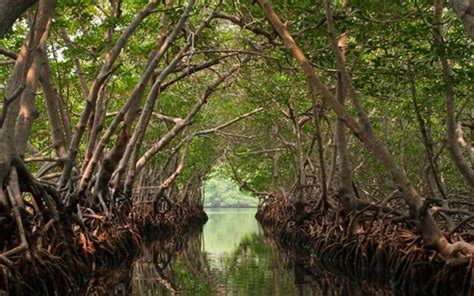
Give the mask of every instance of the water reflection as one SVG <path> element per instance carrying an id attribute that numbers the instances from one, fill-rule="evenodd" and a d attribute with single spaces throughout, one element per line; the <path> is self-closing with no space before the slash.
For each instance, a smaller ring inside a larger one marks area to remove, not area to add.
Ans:
<path id="1" fill-rule="evenodd" d="M 209 218 L 203 230 L 204 250 L 209 259 L 210 265 L 214 268 L 218 268 L 222 269 L 224 267 L 221 263 L 225 262 L 224 258 L 229 257 L 233 252 L 239 248 L 239 245 L 247 240 L 252 236 L 261 234 L 261 230 L 257 222 L 254 218 L 256 209 L 206 209 Z"/>
<path id="2" fill-rule="evenodd" d="M 130 266 L 121 268 L 122 273 L 103 277 L 94 281 L 95 285 L 89 285 L 89 294 L 96 295 L 260 295 L 391 295 L 390 292 L 340 277 L 316 268 L 307 255 L 298 255 L 294 252 L 277 247 L 274 241 L 264 236 L 254 217 L 255 209 L 207 210 L 209 219 L 203 231 L 198 230 L 185 235 L 144 245 L 140 255 Z M 108 291 L 103 293 L 96 291 Z"/>

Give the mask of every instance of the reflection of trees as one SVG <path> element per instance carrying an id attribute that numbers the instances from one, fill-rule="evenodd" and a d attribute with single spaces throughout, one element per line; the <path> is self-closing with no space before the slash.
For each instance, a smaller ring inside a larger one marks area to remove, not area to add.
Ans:
<path id="1" fill-rule="evenodd" d="M 388 295 L 393 295 L 392 291 L 383 285 L 379 286 L 371 282 L 352 276 L 348 274 L 334 273 L 322 267 L 320 262 L 316 262 L 310 250 L 301 248 L 291 249 L 287 246 L 282 245 L 269 236 L 265 236 L 266 243 L 272 246 L 273 249 L 278 251 L 278 257 L 285 267 L 293 270 L 294 281 L 297 295 L 350 295 L 356 296 L 373 295 L 377 296 Z"/>
<path id="2" fill-rule="evenodd" d="M 261 235 L 255 234 L 244 238 L 238 248 L 225 260 L 225 270 L 226 282 L 230 292 L 237 291 L 239 295 L 391 295 L 392 293 L 381 288 L 334 274 L 317 267 L 309 254 L 298 253 L 293 250 L 285 249 L 278 245 L 272 240 Z"/>
<path id="3" fill-rule="evenodd" d="M 152 243 L 151 246 L 144 246 L 142 249 L 142 254 L 139 259 L 134 262 L 133 267 L 133 288 L 134 294 L 141 295 L 146 295 L 148 291 L 162 291 L 163 287 L 173 293 L 177 291 L 170 278 L 169 269 L 171 260 L 174 255 L 174 249 L 178 247 L 178 244 L 173 243 L 176 241 L 167 241 L 161 242 Z"/>
<path id="4" fill-rule="evenodd" d="M 142 255 L 133 263 L 133 277 L 132 281 L 133 291 L 133 295 L 164 295 L 180 293 L 182 291 L 192 291 L 211 292 L 212 283 L 205 255 L 202 251 L 202 240 L 201 231 L 193 231 L 189 233 L 173 236 L 165 240 L 156 241 L 147 246 L 143 246 Z"/>
<path id="5" fill-rule="evenodd" d="M 282 264 L 275 255 L 275 250 L 265 242 L 263 236 L 257 234 L 253 234 L 243 238 L 241 242 L 234 252 L 229 257 L 225 259 L 225 272 L 226 281 L 229 292 L 238 292 L 239 295 L 295 295 L 292 275 L 285 270 Z"/>
<path id="6" fill-rule="evenodd" d="M 174 294 L 195 295 L 357 295 L 391 295 L 391 292 L 350 276 L 345 276 L 323 269 L 307 251 L 300 249 L 296 251 L 280 245 L 270 238 L 263 235 L 254 233 L 243 237 L 238 245 L 231 253 L 220 258 L 220 268 L 214 268 L 210 266 L 210 259 L 203 250 L 203 241 L 202 232 L 198 230 L 190 233 L 173 236 L 165 240 L 156 241 L 143 246 L 140 256 L 134 262 L 132 268 L 126 268 L 110 273 L 105 282 L 103 278 L 97 280 L 90 285 L 98 295 L 170 295 Z"/>
<path id="7" fill-rule="evenodd" d="M 131 295 L 131 286 L 130 284 L 132 276 L 131 267 L 133 258 L 132 256 L 123 261 L 117 266 L 112 269 L 108 268 L 101 270 L 96 271 L 95 275 L 88 281 L 82 292 L 87 295 Z"/>

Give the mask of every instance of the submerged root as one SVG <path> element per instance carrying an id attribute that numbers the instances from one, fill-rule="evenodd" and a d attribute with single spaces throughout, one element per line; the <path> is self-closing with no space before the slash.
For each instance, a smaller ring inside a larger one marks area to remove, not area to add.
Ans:
<path id="1" fill-rule="evenodd" d="M 78 290 L 93 270 L 98 266 L 110 266 L 118 263 L 126 257 L 131 256 L 141 243 L 141 238 L 137 231 L 132 227 L 127 208 L 116 207 L 113 219 L 97 214 L 92 214 L 90 209 L 78 207 L 78 216 L 68 215 L 58 200 L 50 195 L 52 189 L 46 190 L 39 183 L 31 190 L 34 202 L 42 205 L 34 207 L 29 201 L 25 200 L 25 209 L 20 208 L 14 195 L 8 187 L 9 204 L 12 208 L 11 215 L 15 222 L 15 226 L 9 234 L 1 242 L 6 251 L 0 254 L 0 291 L 15 295 L 41 295 L 54 293 L 65 294 Z"/>
<path id="2" fill-rule="evenodd" d="M 153 235 L 160 232 L 168 235 L 178 233 L 196 223 L 202 225 L 207 219 L 202 207 L 183 201 L 171 202 L 165 211 L 157 210 L 159 204 L 163 200 L 154 201 L 154 208 L 142 203 L 132 209 L 129 197 L 123 197 L 107 201 L 108 212 L 103 211 L 103 206 L 87 207 L 83 204 L 74 205 L 78 212 L 70 213 L 68 207 L 63 205 L 61 196 L 54 188 L 43 185 L 30 176 L 26 170 L 20 166 L 18 172 L 24 181 L 20 184 L 24 193 L 17 196 L 8 187 L 7 194 L 1 194 L 6 198 L 11 211 L 6 211 L 0 208 L 0 227 L 6 230 L 0 233 L 5 236 L 1 248 L 7 251 L 0 253 L 0 289 L 10 294 L 46 294 L 55 293 L 64 294 L 77 291 L 91 273 L 97 268 L 117 265 L 126 258 L 135 255 L 142 240 L 141 232 Z M 18 207 L 18 199 L 24 200 L 24 206 Z M 32 197 L 30 201 L 25 197 Z M 12 227 L 9 232 L 7 227 Z"/>
<path id="3" fill-rule="evenodd" d="M 267 235 L 276 239 L 282 247 L 292 249 L 296 248 L 308 250 L 307 261 L 313 263 L 312 268 L 324 268 L 334 273 L 343 275 L 349 278 L 377 283 L 382 283 L 389 287 L 391 282 L 396 290 L 411 294 L 425 293 L 424 289 L 434 290 L 442 294 L 450 294 L 446 291 L 460 291 L 465 294 L 472 287 L 473 257 L 464 255 L 454 259 L 448 259 L 442 256 L 434 250 L 425 248 L 423 240 L 416 230 L 416 223 L 410 220 L 394 221 L 396 216 L 390 216 L 379 211 L 369 210 L 350 214 L 340 218 L 338 212 L 327 213 L 323 215 L 316 210 L 310 208 L 305 211 L 304 219 L 295 219 L 297 208 L 291 201 L 279 200 L 267 200 L 259 207 L 256 217 L 264 226 L 264 230 Z M 459 251 L 469 255 L 472 241 L 458 241 L 451 244 L 453 254 Z M 353 215 L 357 215 L 359 227 L 355 233 L 349 228 Z M 463 225 L 469 229 L 470 225 Z"/>

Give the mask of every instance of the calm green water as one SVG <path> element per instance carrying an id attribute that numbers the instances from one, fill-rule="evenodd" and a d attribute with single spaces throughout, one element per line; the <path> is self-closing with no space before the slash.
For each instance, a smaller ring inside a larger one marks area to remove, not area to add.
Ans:
<path id="1" fill-rule="evenodd" d="M 88 295 L 391 295 L 390 293 L 366 288 L 360 284 L 332 274 L 323 270 L 306 270 L 303 263 L 299 263 L 300 258 L 291 252 L 279 249 L 271 239 L 265 238 L 254 216 L 257 209 L 206 209 L 209 219 L 202 231 L 198 231 L 179 237 L 144 245 L 139 256 L 132 263 L 108 272 L 107 276 L 97 279 L 89 284 Z"/>

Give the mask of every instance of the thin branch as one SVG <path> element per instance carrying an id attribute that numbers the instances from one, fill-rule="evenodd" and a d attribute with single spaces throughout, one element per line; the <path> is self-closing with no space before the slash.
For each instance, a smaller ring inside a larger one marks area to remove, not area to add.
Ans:
<path id="1" fill-rule="evenodd" d="M 217 132 L 218 131 L 234 124 L 235 123 L 253 115 L 254 114 L 264 110 L 264 108 L 263 107 L 259 107 L 252 111 L 241 115 L 241 116 L 235 118 L 225 123 L 210 129 L 200 131 L 194 134 L 195 136 L 204 135 Z"/>
<path id="2" fill-rule="evenodd" d="M 5 56 L 13 60 L 16 60 L 17 58 L 17 54 L 13 52 L 7 51 L 9 50 L 2 48 L 4 47 L 0 47 L 0 54 Z"/>

